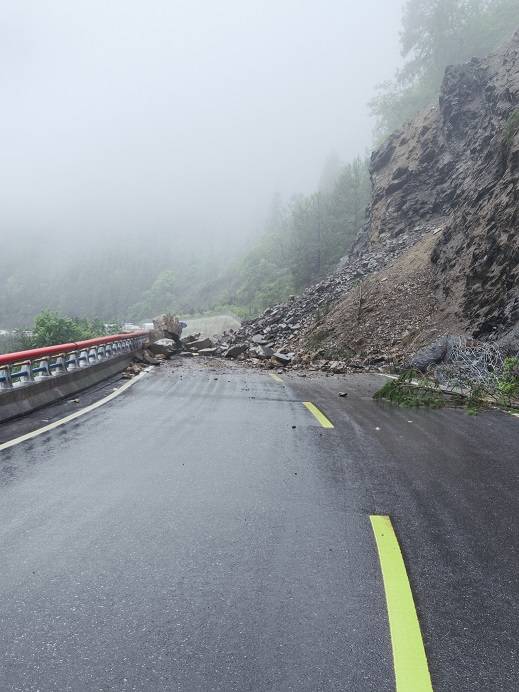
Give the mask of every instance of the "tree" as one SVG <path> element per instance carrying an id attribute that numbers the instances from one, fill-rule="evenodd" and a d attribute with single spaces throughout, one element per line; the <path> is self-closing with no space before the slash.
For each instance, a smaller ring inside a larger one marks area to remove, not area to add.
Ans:
<path id="1" fill-rule="evenodd" d="M 79 341 L 104 335 L 106 333 L 103 323 L 99 320 L 80 319 L 63 316 L 55 312 L 44 310 L 35 318 L 32 339 L 32 347 L 43 347 L 52 345 Z"/>
<path id="2" fill-rule="evenodd" d="M 402 56 L 405 60 L 403 67 L 397 71 L 394 81 L 380 85 L 377 96 L 369 103 L 376 120 L 377 136 L 382 139 L 433 102 L 438 95 L 445 69 L 449 65 L 465 62 L 472 57 L 480 57 L 490 52 L 510 36 L 514 28 L 519 27 L 519 3 L 515 0 L 408 0 L 404 8 L 401 37 Z"/>
<path id="3" fill-rule="evenodd" d="M 341 163 L 338 156 L 335 152 L 331 152 L 327 158 L 320 176 L 319 185 L 319 191 L 325 194 L 330 194 L 333 190 L 341 172 Z"/>

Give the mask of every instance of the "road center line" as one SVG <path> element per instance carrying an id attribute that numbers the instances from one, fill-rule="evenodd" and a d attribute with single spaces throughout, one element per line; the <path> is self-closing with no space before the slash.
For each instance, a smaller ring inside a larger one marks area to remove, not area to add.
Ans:
<path id="1" fill-rule="evenodd" d="M 284 384 L 284 383 L 283 379 L 276 374 L 272 373 L 269 373 L 272 379 L 279 383 Z"/>
<path id="2" fill-rule="evenodd" d="M 310 411 L 320 424 L 324 428 L 330 429 L 335 427 L 332 423 L 325 415 L 325 414 L 320 411 L 317 406 L 316 406 L 311 402 L 303 402 L 304 406 Z"/>
<path id="3" fill-rule="evenodd" d="M 410 584 L 400 547 L 389 516 L 372 515 L 370 519 L 377 546 L 386 598 L 396 682 L 396 692 L 433 692 L 425 650 Z"/>
<path id="4" fill-rule="evenodd" d="M 145 370 L 105 397 L 93 403 L 88 406 L 65 417 L 35 430 L 13 439 L 0 444 L 0 451 L 4 450 L 36 437 L 50 431 L 82 416 L 100 407 L 114 399 L 125 391 L 147 374 L 149 370 Z"/>

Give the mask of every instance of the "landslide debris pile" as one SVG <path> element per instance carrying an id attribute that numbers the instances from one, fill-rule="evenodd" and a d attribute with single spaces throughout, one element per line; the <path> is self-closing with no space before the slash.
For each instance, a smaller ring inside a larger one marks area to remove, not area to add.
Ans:
<path id="1" fill-rule="evenodd" d="M 122 377 L 130 378 L 142 371 L 147 365 L 156 365 L 177 355 L 188 357 L 199 355 L 204 355 L 208 356 L 217 355 L 218 350 L 210 338 L 201 338 L 200 334 L 191 335 L 183 339 L 181 337 L 185 323 L 179 321 L 176 316 L 169 314 L 163 314 L 153 319 L 153 329 L 149 337 L 149 343 L 136 357 L 135 362 L 131 363 L 126 370 Z"/>
<path id="2" fill-rule="evenodd" d="M 463 65 L 447 68 L 438 103 L 388 139 L 371 157 L 372 200 L 367 223 L 350 256 L 345 258 L 335 273 L 288 302 L 268 309 L 258 319 L 244 323 L 236 333 L 224 335 L 222 346 L 237 347 L 240 357 L 271 363 L 273 352 L 287 356 L 286 361 L 296 364 L 317 362 L 320 367 L 339 370 L 404 362 L 413 352 L 445 332 L 462 334 L 482 340 L 519 339 L 519 31 L 507 46 L 485 59 L 474 59 Z"/>

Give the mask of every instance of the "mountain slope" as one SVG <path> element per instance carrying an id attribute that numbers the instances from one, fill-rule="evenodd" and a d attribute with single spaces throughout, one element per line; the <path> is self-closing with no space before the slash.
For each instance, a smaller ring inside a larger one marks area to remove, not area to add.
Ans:
<path id="1" fill-rule="evenodd" d="M 370 362 L 399 361 L 441 332 L 458 332 L 482 338 L 496 338 L 516 329 L 519 322 L 519 31 L 503 49 L 484 59 L 472 59 L 469 63 L 446 69 L 438 105 L 423 113 L 391 137 L 372 155 L 370 172 L 374 191 L 368 221 L 351 254 L 334 274 L 289 304 L 275 306 L 254 322 L 245 324 L 235 340 L 244 339 L 256 332 L 264 332 L 277 346 L 301 350 L 317 349 L 328 354 Z"/>

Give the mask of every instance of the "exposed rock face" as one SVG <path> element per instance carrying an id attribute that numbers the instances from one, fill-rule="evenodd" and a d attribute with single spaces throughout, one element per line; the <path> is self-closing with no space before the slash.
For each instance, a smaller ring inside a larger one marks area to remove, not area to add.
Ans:
<path id="1" fill-rule="evenodd" d="M 374 193 L 369 226 L 359 248 L 377 247 L 386 232 L 393 237 L 405 232 L 420 233 L 423 226 L 443 228 L 432 254 L 436 288 L 448 311 L 463 319 L 475 336 L 485 336 L 511 328 L 519 319 L 519 236 L 518 229 L 519 134 L 513 127 L 514 115 L 519 107 L 519 31 L 506 48 L 484 60 L 473 59 L 468 64 L 447 68 L 438 106 L 421 115 L 406 128 L 390 137 L 382 149 L 373 155 L 371 164 Z"/>

